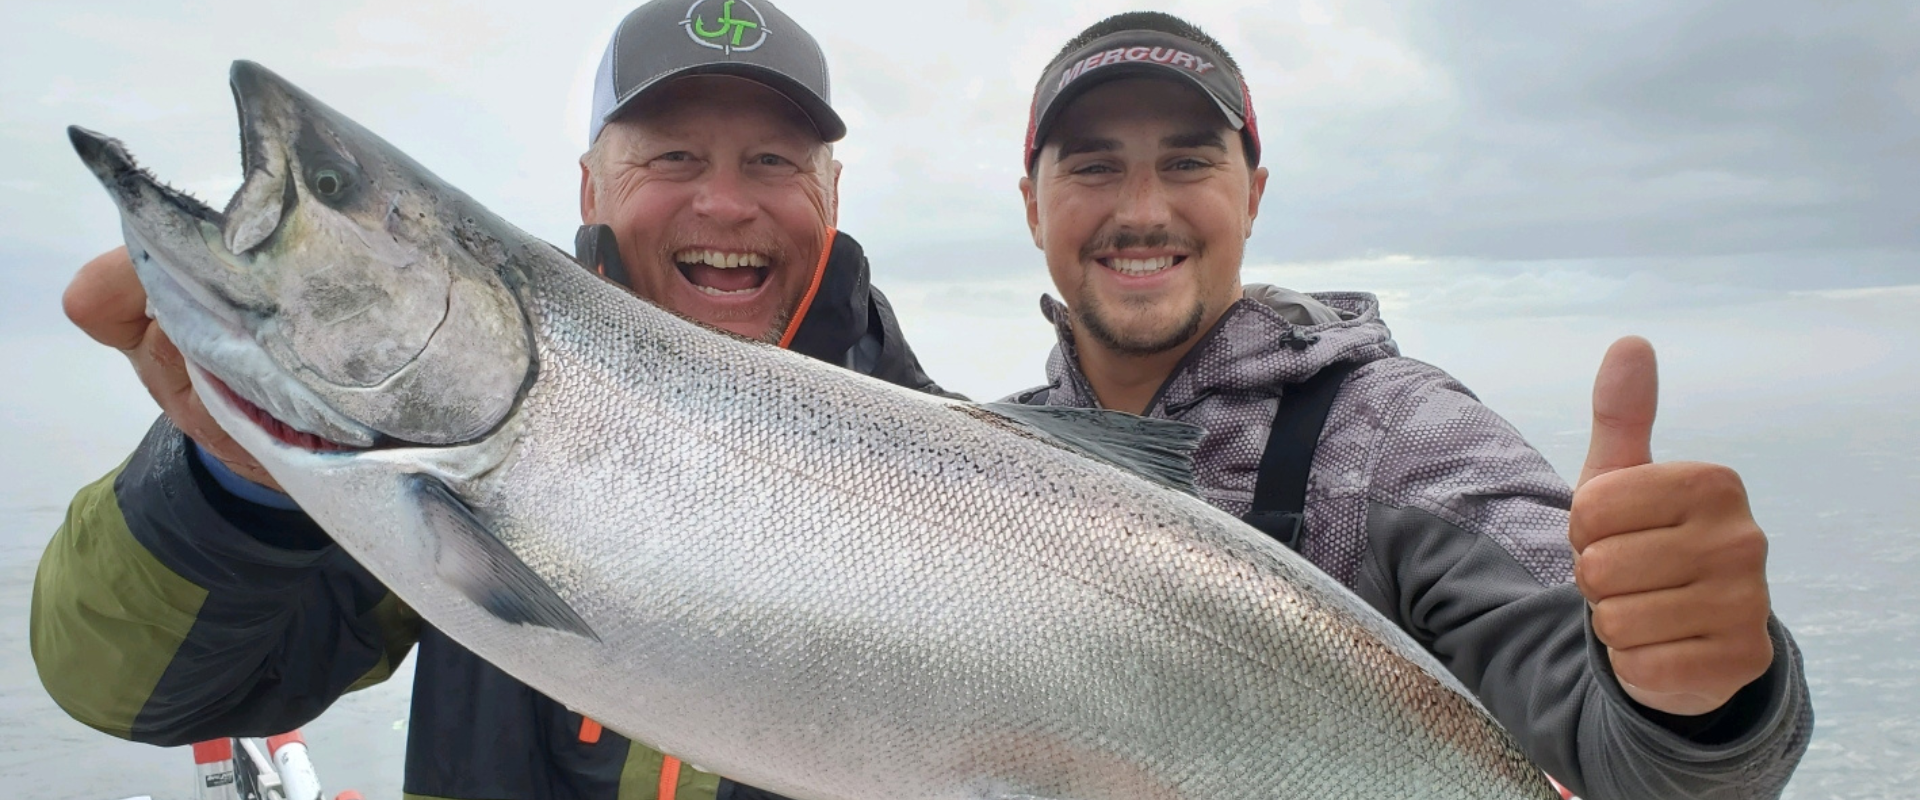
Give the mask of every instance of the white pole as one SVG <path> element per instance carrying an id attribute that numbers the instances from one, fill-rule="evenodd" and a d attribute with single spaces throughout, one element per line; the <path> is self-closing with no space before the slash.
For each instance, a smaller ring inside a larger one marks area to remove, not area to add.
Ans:
<path id="1" fill-rule="evenodd" d="M 303 737 L 298 730 L 267 739 L 270 754 L 279 774 L 286 800 L 324 800 L 324 795 Z"/>

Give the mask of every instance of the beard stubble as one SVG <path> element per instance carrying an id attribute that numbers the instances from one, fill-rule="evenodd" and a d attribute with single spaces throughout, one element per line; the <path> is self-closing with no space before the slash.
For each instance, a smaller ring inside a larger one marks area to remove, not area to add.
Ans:
<path id="1" fill-rule="evenodd" d="M 1084 282 L 1079 301 L 1070 310 L 1077 326 L 1105 348 L 1125 356 L 1152 356 L 1175 349 L 1196 335 L 1205 317 L 1203 293 L 1197 290 L 1191 306 L 1175 325 L 1158 329 L 1122 325 L 1118 317 L 1121 310 L 1108 308 L 1094 293 L 1085 291 Z M 1092 253 L 1141 247 L 1155 248 L 1175 246 L 1188 251 L 1188 261 L 1198 259 L 1203 253 L 1198 242 L 1185 237 L 1177 237 L 1162 228 L 1144 234 L 1123 230 L 1095 238 L 1081 249 L 1081 262 L 1092 262 Z M 1122 300 L 1121 306 L 1134 306 L 1144 311 L 1153 305 L 1152 301 L 1134 302 Z"/>

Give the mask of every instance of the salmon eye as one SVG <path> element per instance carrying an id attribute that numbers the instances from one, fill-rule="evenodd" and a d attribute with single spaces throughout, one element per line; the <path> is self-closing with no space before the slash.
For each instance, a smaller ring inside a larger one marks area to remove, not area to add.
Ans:
<path id="1" fill-rule="evenodd" d="M 315 197 L 328 205 L 339 206 L 347 201 L 354 192 L 356 184 L 356 172 L 353 167 L 329 160 L 323 161 L 308 171 L 308 184 Z"/>
<path id="2" fill-rule="evenodd" d="M 313 179 L 314 190 L 324 198 L 331 199 L 338 196 L 344 187 L 344 180 L 338 171 L 331 169 L 322 169 L 315 172 Z"/>

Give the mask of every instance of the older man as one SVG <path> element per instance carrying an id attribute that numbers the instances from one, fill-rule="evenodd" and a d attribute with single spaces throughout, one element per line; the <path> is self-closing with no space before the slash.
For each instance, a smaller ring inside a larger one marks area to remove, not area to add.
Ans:
<path id="1" fill-rule="evenodd" d="M 405 785 L 407 797 L 534 800 L 766 797 L 609 733 L 494 668 L 423 622 L 332 543 L 213 422 L 192 392 L 178 353 L 143 313 L 145 299 L 123 249 L 87 264 L 67 291 L 67 312 L 89 335 L 126 353 L 165 414 L 124 466 L 80 492 L 40 566 L 33 603 L 33 651 L 45 687 L 75 719 L 117 736 L 163 745 L 289 730 L 312 720 L 342 694 L 384 680 L 418 644 Z M 915 389 L 937 391 L 902 338 L 884 298 L 871 288 L 859 244 L 835 229 L 838 170 L 829 147 L 846 129 L 831 107 L 824 57 L 808 34 L 766 0 L 749 3 L 657 0 L 630 13 L 611 38 L 596 83 L 590 151 L 581 159 L 582 264 L 687 317 Z"/>
<path id="2" fill-rule="evenodd" d="M 1596 387 L 1594 442 L 1577 490 L 1570 490 L 1521 436 L 1441 370 L 1399 356 L 1370 294 L 1308 295 L 1240 283 L 1242 257 L 1267 181 L 1250 93 L 1223 47 L 1190 24 L 1165 14 L 1135 13 L 1099 22 L 1067 44 L 1040 80 L 1033 109 L 1022 190 L 1031 231 L 1064 302 L 1043 303 L 1059 335 L 1047 386 L 1022 394 L 1024 402 L 1109 408 L 1196 423 L 1206 429 L 1194 469 L 1202 496 L 1295 548 L 1422 642 L 1507 726 L 1537 763 L 1591 800 L 1777 797 L 1808 742 L 1812 716 L 1798 652 L 1768 606 L 1764 536 L 1751 517 L 1737 474 L 1712 464 L 1650 464 L 1649 439 L 1655 403 L 1652 353 L 1643 340 L 1624 340 L 1611 350 Z"/>

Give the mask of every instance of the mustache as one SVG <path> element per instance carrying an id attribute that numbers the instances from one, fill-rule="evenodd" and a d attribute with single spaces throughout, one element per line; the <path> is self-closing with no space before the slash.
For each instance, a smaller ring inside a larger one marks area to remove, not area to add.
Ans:
<path id="1" fill-rule="evenodd" d="M 1096 252 L 1137 248 L 1163 248 L 1170 247 L 1187 250 L 1197 255 L 1201 250 L 1199 243 L 1192 238 L 1160 228 L 1144 232 L 1124 229 L 1107 232 L 1092 239 L 1081 248 L 1080 254 L 1081 260 L 1090 260 Z"/>

